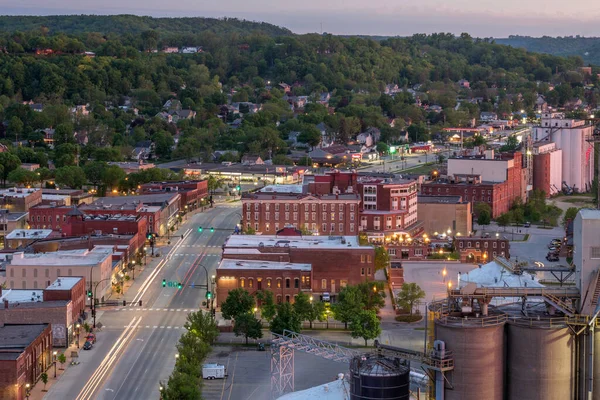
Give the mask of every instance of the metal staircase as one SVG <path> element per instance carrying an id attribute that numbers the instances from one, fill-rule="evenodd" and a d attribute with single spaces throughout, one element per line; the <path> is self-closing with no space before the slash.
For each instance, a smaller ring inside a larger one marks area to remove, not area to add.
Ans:
<path id="1" fill-rule="evenodd" d="M 595 278 L 596 283 L 592 299 L 591 298 L 592 309 L 595 309 L 597 306 L 599 301 L 600 291 L 600 267 L 596 273 L 596 280 Z"/>
<path id="2" fill-rule="evenodd" d="M 546 302 L 565 314 L 571 318 L 575 313 L 571 306 L 559 298 L 550 293 L 544 293 L 543 298 Z"/>

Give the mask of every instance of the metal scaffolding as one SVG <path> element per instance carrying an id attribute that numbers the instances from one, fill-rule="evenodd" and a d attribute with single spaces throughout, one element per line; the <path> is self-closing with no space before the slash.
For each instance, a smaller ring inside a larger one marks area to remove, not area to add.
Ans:
<path id="1" fill-rule="evenodd" d="M 294 349 L 288 347 L 271 343 L 271 390 L 273 398 L 276 398 L 286 393 L 294 391 Z"/>

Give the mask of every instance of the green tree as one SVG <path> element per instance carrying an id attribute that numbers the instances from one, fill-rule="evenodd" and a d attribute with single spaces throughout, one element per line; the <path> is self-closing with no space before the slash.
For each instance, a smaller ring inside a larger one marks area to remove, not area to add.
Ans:
<path id="1" fill-rule="evenodd" d="M 367 346 L 367 341 L 377 338 L 381 333 L 381 329 L 380 322 L 375 311 L 369 310 L 360 310 L 354 317 L 351 322 L 351 334 L 353 338 L 363 338 L 365 341 L 365 346 Z"/>
<path id="2" fill-rule="evenodd" d="M 298 141 L 304 143 L 305 143 L 314 148 L 316 146 L 321 142 L 321 133 L 316 127 L 311 125 L 308 125 L 303 127 L 301 132 L 298 136 Z"/>
<path id="3" fill-rule="evenodd" d="M 24 125 L 20 118 L 16 116 L 13 116 L 9 121 L 8 128 L 8 132 L 15 137 L 15 141 L 19 141 L 19 136 L 23 133 Z"/>
<path id="4" fill-rule="evenodd" d="M 475 214 L 477 214 L 477 215 L 482 212 L 487 212 L 488 215 L 492 215 L 492 210 L 489 204 L 483 202 L 479 202 L 475 204 L 474 209 Z"/>
<path id="5" fill-rule="evenodd" d="M 301 291 L 295 298 L 293 306 L 294 311 L 301 321 L 309 320 L 311 315 L 312 307 L 312 303 L 309 295 Z M 312 320 L 311 323 L 311 330 L 312 328 Z"/>
<path id="6" fill-rule="evenodd" d="M 201 396 L 200 387 L 196 379 L 190 379 L 189 375 L 178 371 L 174 371 L 169 378 L 166 386 L 164 389 L 164 398 L 168 399 L 187 400 L 201 400 Z"/>
<path id="7" fill-rule="evenodd" d="M 569 207 L 565 212 L 563 219 L 563 227 L 566 229 L 569 222 L 574 220 L 578 212 L 579 212 L 580 208 L 574 207 Z"/>
<path id="8" fill-rule="evenodd" d="M 274 298 L 274 294 L 270 291 L 266 290 L 262 290 L 257 293 L 257 297 L 261 303 L 261 317 L 270 322 L 273 319 L 277 312 L 276 306 Z"/>
<path id="9" fill-rule="evenodd" d="M 61 365 L 61 370 L 64 369 L 64 364 L 67 362 L 66 357 L 64 353 L 62 353 L 58 355 L 57 360 Z"/>
<path id="10" fill-rule="evenodd" d="M 71 144 L 75 143 L 74 129 L 72 123 L 63 123 L 56 126 L 53 138 L 54 140 L 54 145 L 56 146 L 67 143 L 71 143 Z"/>
<path id="11" fill-rule="evenodd" d="M 79 189 L 85 184 L 87 180 L 83 169 L 77 166 L 65 166 L 56 169 L 55 174 L 56 178 L 55 179 L 56 183 L 60 186 L 64 186 L 75 189 Z"/>
<path id="12" fill-rule="evenodd" d="M 517 138 L 516 135 L 511 135 L 506 139 L 506 143 L 498 149 L 502 152 L 509 152 L 514 151 L 519 148 L 519 143 Z"/>
<path id="13" fill-rule="evenodd" d="M 287 330 L 299 333 L 301 330 L 301 320 L 299 316 L 294 312 L 294 309 L 290 303 L 282 303 L 277 305 L 277 314 L 271 322 L 270 327 L 271 332 L 282 334 L 284 330 Z"/>
<path id="14" fill-rule="evenodd" d="M 381 154 L 390 152 L 389 151 L 389 148 L 387 144 L 383 142 L 378 142 L 376 146 L 376 151 Z"/>
<path id="15" fill-rule="evenodd" d="M 362 295 L 360 289 L 356 286 L 350 285 L 350 286 L 343 287 L 338 295 L 338 301 L 332 305 L 332 309 L 335 319 L 344 323 L 346 329 L 349 322 L 351 322 L 353 317 L 363 308 Z"/>
<path id="16" fill-rule="evenodd" d="M 496 218 L 496 223 L 500 226 L 505 227 L 511 224 L 512 220 L 512 214 L 511 212 L 507 212 L 502 214 Z"/>
<path id="17" fill-rule="evenodd" d="M 480 212 L 477 219 L 477 224 L 482 225 L 489 225 L 491 221 L 491 217 L 488 211 L 484 210 Z"/>
<path id="18" fill-rule="evenodd" d="M 19 168 L 12 170 L 8 175 L 7 180 L 18 185 L 29 186 L 33 186 L 34 182 L 38 180 L 38 176 L 37 173 L 19 167 Z"/>
<path id="19" fill-rule="evenodd" d="M 126 175 L 125 171 L 116 165 L 109 165 L 104 168 L 102 175 L 102 181 L 105 186 L 109 188 L 118 186 L 121 181 L 125 179 Z"/>
<path id="20" fill-rule="evenodd" d="M 389 265 L 390 259 L 388 251 L 382 246 L 377 246 L 379 247 L 375 247 L 375 258 L 374 256 L 375 267 L 376 271 L 384 269 Z"/>
<path id="21" fill-rule="evenodd" d="M 396 298 L 397 303 L 404 309 L 409 309 L 411 316 L 413 313 L 414 305 L 421 299 L 425 298 L 425 293 L 418 284 L 414 283 L 404 283 L 401 289 Z"/>
<path id="22" fill-rule="evenodd" d="M 310 157 L 306 156 L 304 156 L 300 158 L 297 163 L 298 166 L 311 166 L 313 165 L 313 161 Z"/>
<path id="23" fill-rule="evenodd" d="M 6 181 L 8 177 L 9 173 L 16 169 L 21 165 L 21 161 L 15 154 L 8 152 L 0 152 L 0 164 L 2 175 L 2 179 L 3 185 L 6 185 Z"/>
<path id="24" fill-rule="evenodd" d="M 221 305 L 222 314 L 224 319 L 236 319 L 240 315 L 250 313 L 255 304 L 254 298 L 243 288 L 238 288 L 230 291 L 226 299 Z"/>
<path id="25" fill-rule="evenodd" d="M 385 283 L 380 281 L 368 281 L 366 282 L 362 282 L 356 285 L 359 290 L 361 294 L 361 301 L 363 305 L 364 309 L 376 311 L 381 308 L 385 305 Z"/>
<path id="26" fill-rule="evenodd" d="M 40 376 L 40 380 L 43 382 L 44 386 L 42 391 L 45 391 L 46 384 L 48 383 L 48 374 L 45 372 L 43 372 Z"/>
<path id="27" fill-rule="evenodd" d="M 235 319 L 234 326 L 233 330 L 236 336 L 244 336 L 246 346 L 248 343 L 248 338 L 257 339 L 262 338 L 262 325 L 260 321 L 253 314 L 248 313 L 238 315 Z"/>
<path id="28" fill-rule="evenodd" d="M 294 163 L 292 159 L 282 154 L 278 154 L 274 156 L 273 155 L 272 161 L 274 165 L 293 165 Z"/>
<path id="29" fill-rule="evenodd" d="M 210 193 L 214 193 L 217 189 L 220 189 L 223 185 L 223 181 L 219 179 L 217 179 L 214 175 L 210 175 L 207 179 L 207 183 L 208 189 Z"/>
<path id="30" fill-rule="evenodd" d="M 77 165 L 78 158 L 79 152 L 79 148 L 76 144 L 66 143 L 56 146 L 55 145 L 54 156 L 54 162 L 56 167 L 71 166 Z"/>
<path id="31" fill-rule="evenodd" d="M 187 316 L 187 320 L 184 326 L 190 333 L 207 343 L 212 344 L 216 340 L 219 335 L 219 331 L 215 321 L 210 314 L 199 310 L 200 311 L 189 313 Z"/>
<path id="32" fill-rule="evenodd" d="M 91 161 L 86 164 L 83 169 L 86 176 L 87 180 L 91 183 L 97 188 L 103 181 L 104 172 L 108 164 L 102 161 Z"/>
<path id="33" fill-rule="evenodd" d="M 326 307 L 324 302 L 316 301 L 311 303 L 310 311 L 308 315 L 308 319 L 310 324 L 310 329 L 312 329 L 312 323 L 316 320 L 321 321 L 325 321 L 327 318 L 327 313 Z"/>

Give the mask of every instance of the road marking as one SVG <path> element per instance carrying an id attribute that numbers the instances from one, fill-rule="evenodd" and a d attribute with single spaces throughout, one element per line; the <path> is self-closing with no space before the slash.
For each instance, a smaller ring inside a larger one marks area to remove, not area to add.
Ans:
<path id="1" fill-rule="evenodd" d="M 187 312 L 188 312 L 188 309 L 185 309 L 182 311 Z"/>
<path id="2" fill-rule="evenodd" d="M 168 311 L 170 309 L 165 309 L 167 308 L 163 309 L 163 311 Z"/>
<path id="3" fill-rule="evenodd" d="M 148 310 L 153 311 L 154 311 L 154 308 L 152 308 Z"/>
<path id="4" fill-rule="evenodd" d="M 150 328 L 150 326 L 148 325 L 144 326 L 147 328 Z"/>
<path id="5" fill-rule="evenodd" d="M 180 309 L 175 310 L 178 312 L 179 312 L 182 310 Z"/>
<path id="6" fill-rule="evenodd" d="M 168 329 L 169 329 L 173 328 L 170 326 L 165 327 Z"/>
<path id="7" fill-rule="evenodd" d="M 86 383 L 77 397 L 76 400 L 80 400 L 91 399 L 98 388 L 115 362 L 119 353 L 128 342 L 135 331 L 135 327 L 141 322 L 142 318 L 140 317 L 134 317 L 129 327 L 124 330 L 106 356 L 90 378 Z"/>
<path id="8" fill-rule="evenodd" d="M 159 326 L 153 326 L 153 329 L 155 329 Z"/>

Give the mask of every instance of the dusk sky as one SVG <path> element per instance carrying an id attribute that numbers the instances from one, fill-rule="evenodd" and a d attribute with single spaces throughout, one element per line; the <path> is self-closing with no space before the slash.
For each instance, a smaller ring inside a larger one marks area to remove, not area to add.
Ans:
<path id="1" fill-rule="evenodd" d="M 268 22 L 285 27 L 297 33 L 320 32 L 322 22 L 323 30 L 334 34 L 409 35 L 416 33 L 447 32 L 457 33 L 466 32 L 479 37 L 505 37 L 511 34 L 538 36 L 568 36 L 573 35 L 600 36 L 600 8 L 594 6 L 595 0 L 575 0 L 566 3 L 562 0 L 452 0 L 433 2 L 418 0 L 305 0 L 296 2 L 276 0 L 185 0 L 167 1 L 145 0 L 0 0 L 0 13 L 11 15 L 96 14 L 130 14 L 169 17 L 181 16 L 232 17 Z"/>

